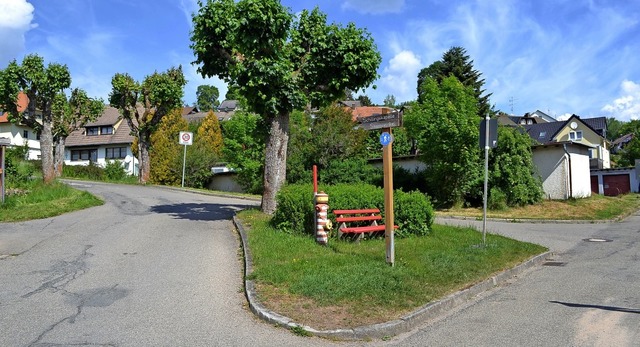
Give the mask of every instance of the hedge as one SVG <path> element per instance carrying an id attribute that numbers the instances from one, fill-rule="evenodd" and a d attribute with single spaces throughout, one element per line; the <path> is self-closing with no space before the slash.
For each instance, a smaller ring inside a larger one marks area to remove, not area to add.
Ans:
<path id="1" fill-rule="evenodd" d="M 277 195 L 277 208 L 272 219 L 273 225 L 280 230 L 291 233 L 301 232 L 313 235 L 315 231 L 315 211 L 313 203 L 313 189 L 311 184 L 296 184 L 283 187 Z M 423 194 L 417 191 L 407 193 L 397 189 L 394 193 L 394 206 L 395 224 L 399 226 L 395 233 L 399 237 L 414 235 L 426 235 L 431 228 L 435 215 L 429 199 Z M 334 232 L 338 225 L 335 220 L 335 216 L 331 211 L 339 209 L 352 209 L 379 208 L 384 218 L 384 189 L 368 184 L 340 184 L 334 185 L 319 186 L 319 191 L 323 191 L 329 195 L 329 217 L 332 221 Z"/>

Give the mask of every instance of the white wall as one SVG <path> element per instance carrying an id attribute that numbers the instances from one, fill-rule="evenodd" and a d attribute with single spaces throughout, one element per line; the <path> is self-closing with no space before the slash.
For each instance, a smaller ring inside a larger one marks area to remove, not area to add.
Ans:
<path id="1" fill-rule="evenodd" d="M 576 146 L 568 146 L 567 149 L 571 157 L 571 171 L 569 168 L 569 161 L 561 144 L 556 146 L 540 147 L 536 147 L 533 153 L 533 161 L 543 182 L 543 189 L 546 199 L 566 199 L 570 196 L 577 198 L 587 197 L 591 195 L 590 184 L 590 174 L 588 149 Z M 571 182 L 572 189 L 569 189 L 569 182 Z M 571 172 L 571 181 L 569 176 L 569 171 Z"/>
<path id="2" fill-rule="evenodd" d="M 26 140 L 29 148 L 28 155 L 28 159 L 33 160 L 40 159 L 41 154 L 40 145 L 40 141 L 36 140 L 36 133 L 30 128 L 15 124 L 11 123 L 2 123 L 0 126 L 0 137 L 10 138 L 11 144 L 7 147 L 16 147 L 23 146 Z M 24 129 L 29 132 L 29 138 L 25 139 L 23 136 Z"/>
<path id="3" fill-rule="evenodd" d="M 127 156 L 123 159 L 105 159 L 105 151 L 107 147 L 102 146 L 98 147 L 97 152 L 97 159 L 96 164 L 105 168 L 107 161 L 117 160 L 121 162 L 127 174 L 132 175 L 137 175 L 139 167 L 138 160 L 132 155 L 131 147 L 127 144 Z M 80 165 L 89 165 L 90 161 L 86 160 L 71 161 L 71 149 L 65 147 L 65 165 L 73 166 Z"/>

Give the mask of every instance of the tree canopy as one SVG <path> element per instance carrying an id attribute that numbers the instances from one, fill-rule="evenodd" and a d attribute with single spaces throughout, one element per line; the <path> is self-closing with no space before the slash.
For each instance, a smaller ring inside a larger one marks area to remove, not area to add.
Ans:
<path id="1" fill-rule="evenodd" d="M 462 203 L 466 194 L 474 187 L 480 178 L 479 164 L 478 129 L 477 105 L 472 88 L 463 86 L 455 77 L 451 76 L 443 79 L 439 85 L 435 79 L 428 77 L 422 84 L 420 101 L 406 112 L 404 118 L 405 125 L 411 137 L 417 140 L 421 159 L 429 168 L 428 182 L 430 194 L 437 205 L 448 206 Z"/>
<path id="2" fill-rule="evenodd" d="M 219 100 L 219 91 L 217 87 L 209 85 L 199 85 L 196 92 L 197 101 L 197 105 L 200 111 L 204 112 L 212 110 L 220 104 Z"/>
<path id="3" fill-rule="evenodd" d="M 22 64 L 18 64 L 15 60 L 9 63 L 6 69 L 0 71 L 0 104 L 4 110 L 8 112 L 11 121 L 27 125 L 40 135 L 40 145 L 43 179 L 46 184 L 55 179 L 56 175 L 54 155 L 54 140 L 62 142 L 57 151 L 64 151 L 64 141 L 70 130 L 90 117 L 94 117 L 100 110 L 98 105 L 102 102 L 87 97 L 84 91 L 76 90 L 72 93 L 71 100 L 67 100 L 65 93 L 71 86 L 71 76 L 67 66 L 57 63 L 50 63 L 45 66 L 44 59 L 36 54 L 31 54 L 24 57 Z M 26 110 L 20 112 L 17 102 L 19 93 L 24 93 L 28 99 L 28 104 Z"/>
<path id="4" fill-rule="evenodd" d="M 156 129 L 163 117 L 173 110 L 181 108 L 182 103 L 183 89 L 186 82 L 181 67 L 169 69 L 162 73 L 155 72 L 151 75 L 145 77 L 142 83 L 136 81 L 127 73 L 116 73 L 112 79 L 112 90 L 109 97 L 110 105 L 117 108 L 128 123 L 137 141 L 137 153 L 140 167 L 139 182 L 144 183 L 149 180 L 150 167 L 149 152 L 151 144 L 151 135 Z"/>
<path id="5" fill-rule="evenodd" d="M 419 72 L 417 85 L 418 93 L 418 100 L 422 97 L 423 91 L 421 86 L 427 78 L 431 78 L 440 83 L 446 78 L 450 76 L 454 76 L 465 86 L 471 87 L 477 100 L 477 114 L 483 118 L 492 111 L 489 102 L 489 98 L 492 94 L 485 94 L 485 90 L 482 88 L 484 84 L 484 79 L 482 79 L 482 73 L 474 69 L 473 62 L 467 54 L 465 49 L 461 47 L 453 47 L 442 55 L 442 59 L 433 63 Z"/>
<path id="6" fill-rule="evenodd" d="M 303 108 L 308 105 L 320 106 L 343 97 L 345 88 L 353 90 L 368 86 L 375 80 L 381 57 L 369 33 L 351 23 L 344 26 L 327 23 L 326 15 L 317 8 L 311 11 L 304 10 L 295 16 L 277 0 L 210 0 L 198 2 L 200 8 L 193 18 L 194 25 L 191 37 L 191 47 L 195 54 L 199 72 L 205 77 L 218 76 L 230 84 L 238 87 L 239 94 L 245 98 L 249 109 L 265 118 L 269 133 L 266 143 L 262 210 L 267 213 L 274 213 L 276 206 L 275 195 L 286 179 L 286 158 L 289 133 L 289 115 L 294 109 Z"/>

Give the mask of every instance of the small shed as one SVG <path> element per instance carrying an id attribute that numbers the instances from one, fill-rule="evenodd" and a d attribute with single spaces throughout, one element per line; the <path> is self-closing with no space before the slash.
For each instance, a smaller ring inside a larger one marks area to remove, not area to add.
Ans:
<path id="1" fill-rule="evenodd" d="M 591 196 L 589 160 L 589 151 L 592 147 L 584 144 L 572 142 L 553 142 L 542 145 L 533 146 L 533 161 L 542 180 L 544 193 L 546 198 L 560 200 L 571 198 L 584 198 Z"/>

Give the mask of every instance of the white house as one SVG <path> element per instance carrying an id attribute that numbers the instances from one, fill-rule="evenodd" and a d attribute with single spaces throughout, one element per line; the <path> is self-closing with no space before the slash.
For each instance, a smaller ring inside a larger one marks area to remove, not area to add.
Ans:
<path id="1" fill-rule="evenodd" d="M 132 153 L 131 146 L 134 140 L 128 123 L 120 117 L 119 111 L 115 108 L 107 106 L 102 114 L 96 121 L 86 124 L 84 127 L 73 132 L 67 137 L 65 148 L 65 165 L 87 165 L 91 162 L 104 167 L 108 161 L 119 160 L 129 175 L 137 175 L 138 169 L 138 161 Z"/>
<path id="2" fill-rule="evenodd" d="M 39 159 L 41 155 L 39 134 L 29 127 L 22 124 L 16 124 L 9 121 L 8 113 L 4 112 L 0 112 L 0 138 L 7 138 L 9 141 L 8 148 L 24 146 L 26 144 L 28 147 L 28 159 L 32 160 Z M 28 102 L 27 94 L 21 93 L 18 96 L 18 110 L 22 111 L 26 109 Z"/>

